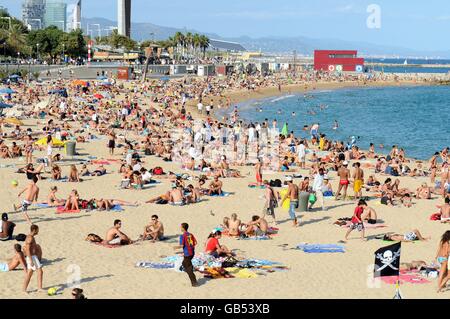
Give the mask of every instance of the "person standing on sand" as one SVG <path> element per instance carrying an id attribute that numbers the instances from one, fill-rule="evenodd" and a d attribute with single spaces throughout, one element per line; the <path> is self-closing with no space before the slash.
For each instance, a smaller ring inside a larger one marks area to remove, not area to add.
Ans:
<path id="1" fill-rule="evenodd" d="M 262 173 L 262 164 L 261 159 L 258 159 L 258 161 L 256 165 L 255 166 L 255 170 L 256 180 L 257 186 L 261 186 L 263 184 Z"/>
<path id="2" fill-rule="evenodd" d="M 198 283 L 194 273 L 194 269 L 192 264 L 192 260 L 195 255 L 195 246 L 197 245 L 197 241 L 193 234 L 188 233 L 189 225 L 186 223 L 182 223 L 181 226 L 182 235 L 180 235 L 179 242 L 179 246 L 175 246 L 174 249 L 178 249 L 182 248 L 184 257 L 182 264 L 185 271 L 188 275 L 190 279 L 192 287 L 197 287 Z"/>
<path id="3" fill-rule="evenodd" d="M 33 177 L 28 186 L 18 194 L 19 199 L 23 193 L 26 193 L 25 198 L 22 202 L 22 203 L 17 206 L 13 203 L 14 212 L 17 212 L 21 208 L 27 221 L 31 224 L 32 224 L 31 220 L 26 212 L 28 208 L 33 202 L 37 202 L 39 194 L 39 189 L 36 184 L 38 180 L 37 176 L 33 176 Z"/>
<path id="4" fill-rule="evenodd" d="M 298 186 L 293 183 L 293 178 L 289 176 L 289 177 L 285 178 L 288 185 L 288 191 L 282 200 L 281 205 L 282 206 L 286 199 L 289 197 L 290 199 L 289 215 L 293 221 L 293 227 L 298 227 L 298 223 L 296 215 L 296 210 L 299 206 L 299 190 Z"/>
<path id="5" fill-rule="evenodd" d="M 438 283 L 438 293 L 442 291 L 442 290 L 450 279 L 450 276 L 448 270 L 448 262 L 450 250 L 450 231 L 446 231 L 448 232 L 444 233 L 441 239 L 437 253 L 436 258 L 437 263 L 440 265 L 440 269 Z"/>
<path id="6" fill-rule="evenodd" d="M 364 183 L 364 172 L 361 168 L 361 164 L 358 162 L 354 164 L 354 168 L 355 168 L 353 173 L 354 185 L 354 192 L 355 200 L 357 200 L 361 199 L 362 195 L 362 187 Z"/>
<path id="7" fill-rule="evenodd" d="M 267 215 L 272 217 L 275 224 L 276 226 L 277 224 L 275 213 L 275 209 L 278 205 L 278 201 L 277 198 L 279 195 L 277 196 L 273 188 L 272 188 L 267 180 L 265 180 L 264 183 L 266 189 L 265 190 L 265 205 L 263 211 L 263 216 Z"/>
<path id="8" fill-rule="evenodd" d="M 340 178 L 340 181 L 337 193 L 336 194 L 336 200 L 339 200 L 339 198 L 341 190 L 344 190 L 344 201 L 346 200 L 347 194 L 347 190 L 349 185 L 349 181 L 350 171 L 348 168 L 348 164 L 350 164 L 346 161 L 344 161 L 342 166 L 339 169 L 337 173 Z"/>
<path id="9" fill-rule="evenodd" d="M 110 155 L 114 155 L 115 144 L 115 140 L 116 138 L 115 134 L 113 130 L 111 130 L 108 135 L 109 140 L 108 142 L 108 146 Z"/>
<path id="10" fill-rule="evenodd" d="M 362 216 L 364 209 L 367 205 L 367 204 L 364 200 L 360 200 L 357 207 L 356 207 L 352 218 L 350 227 L 345 236 L 345 243 L 348 239 L 348 237 L 353 230 L 357 230 L 362 233 L 361 238 L 363 241 L 367 241 L 367 239 L 365 239 L 365 230 L 363 221 Z"/>
<path id="11" fill-rule="evenodd" d="M 43 292 L 43 272 L 41 263 L 42 253 L 40 246 L 36 244 L 35 237 L 39 232 L 39 227 L 36 225 L 31 225 L 30 230 L 30 234 L 26 238 L 24 248 L 24 252 L 27 268 L 27 272 L 24 283 L 23 287 L 23 291 L 27 294 L 27 289 L 34 272 L 37 272 L 38 276 L 38 290 Z"/>
<path id="12" fill-rule="evenodd" d="M 431 184 L 434 184 L 435 182 L 436 175 L 437 171 L 437 161 L 439 154 L 439 152 L 436 152 L 432 157 L 430 160 L 430 169 L 431 173 L 430 178 Z"/>

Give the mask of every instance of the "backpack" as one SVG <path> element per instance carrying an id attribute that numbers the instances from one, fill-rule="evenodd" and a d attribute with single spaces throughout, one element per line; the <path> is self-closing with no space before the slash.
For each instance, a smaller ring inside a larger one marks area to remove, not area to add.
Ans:
<path id="1" fill-rule="evenodd" d="M 15 238 L 16 240 L 16 241 L 20 242 L 24 242 L 26 239 L 26 235 L 24 234 L 18 234 L 18 236 L 17 234 Z"/>
<path id="2" fill-rule="evenodd" d="M 83 209 L 87 209 L 88 207 L 88 203 L 90 203 L 86 200 L 83 200 L 81 203 L 81 208 Z"/>
<path id="3" fill-rule="evenodd" d="M 164 173 L 163 168 L 159 167 L 155 167 L 152 171 L 153 174 L 156 175 L 163 175 Z"/>
<path id="4" fill-rule="evenodd" d="M 282 183 L 280 179 L 276 179 L 274 183 L 274 187 L 282 187 Z"/>

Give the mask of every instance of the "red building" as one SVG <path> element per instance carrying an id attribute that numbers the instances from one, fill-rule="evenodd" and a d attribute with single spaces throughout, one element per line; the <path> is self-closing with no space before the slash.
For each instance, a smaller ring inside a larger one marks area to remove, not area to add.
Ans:
<path id="1" fill-rule="evenodd" d="M 357 58 L 357 51 L 343 50 L 316 50 L 314 54 L 314 69 L 317 70 L 333 72 L 337 71 L 339 72 L 343 71 L 352 72 L 363 72 L 364 68 L 364 58 Z"/>

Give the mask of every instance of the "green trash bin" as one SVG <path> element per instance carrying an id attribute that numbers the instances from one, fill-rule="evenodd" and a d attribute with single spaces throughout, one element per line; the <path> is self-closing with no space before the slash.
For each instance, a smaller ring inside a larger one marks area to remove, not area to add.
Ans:
<path id="1" fill-rule="evenodd" d="M 76 142 L 70 141 L 65 144 L 66 154 L 68 156 L 72 156 L 72 157 L 76 155 Z"/>
<path id="2" fill-rule="evenodd" d="M 310 193 L 306 192 L 301 192 L 299 195 L 299 207 L 297 210 L 297 212 L 307 212 L 308 210 L 308 206 Z"/>

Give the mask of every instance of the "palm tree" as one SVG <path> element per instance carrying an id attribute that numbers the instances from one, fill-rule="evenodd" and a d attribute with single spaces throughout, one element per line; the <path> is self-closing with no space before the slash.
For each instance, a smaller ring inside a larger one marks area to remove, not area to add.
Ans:
<path id="1" fill-rule="evenodd" d="M 194 33 L 193 40 L 193 44 L 195 52 L 195 55 L 198 59 L 198 48 L 200 48 L 201 42 L 201 37 L 197 32 L 195 35 Z"/>
<path id="2" fill-rule="evenodd" d="M 201 35 L 200 38 L 200 46 L 203 52 L 203 58 L 205 58 L 206 52 L 206 51 L 210 45 L 210 40 L 207 36 L 203 35 Z"/>
<path id="3" fill-rule="evenodd" d="M 176 32 L 174 36 L 174 41 L 176 45 L 177 51 L 178 54 L 179 52 L 179 48 L 184 46 L 185 40 L 185 36 L 180 32 Z"/>
<path id="4" fill-rule="evenodd" d="M 15 54 L 19 52 L 24 53 L 28 53 L 29 49 L 27 45 L 27 37 L 23 30 L 22 26 L 18 24 L 12 24 L 10 29 L 6 30 L 2 30 L 3 35 L 1 36 L 6 39 L 6 43 L 9 48 L 10 53 L 14 53 Z"/>
<path id="5" fill-rule="evenodd" d="M 192 54 L 193 44 L 193 34 L 190 32 L 188 32 L 185 36 L 185 48 L 189 49 L 187 51 L 187 52 L 189 55 Z"/>

